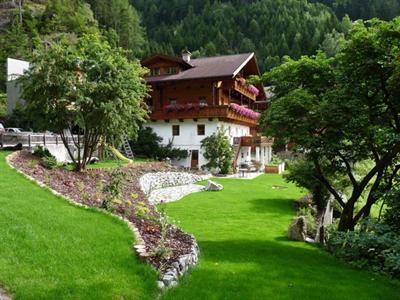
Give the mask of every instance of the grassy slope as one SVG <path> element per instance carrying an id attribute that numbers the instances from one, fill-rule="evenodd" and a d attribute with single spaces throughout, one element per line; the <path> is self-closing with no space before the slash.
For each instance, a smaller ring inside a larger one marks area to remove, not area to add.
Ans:
<path id="1" fill-rule="evenodd" d="M 168 204 L 167 211 L 169 216 L 179 221 L 183 229 L 195 235 L 202 252 L 200 263 L 190 276 L 186 276 L 178 288 L 165 293 L 164 299 L 308 299 L 399 299 L 400 285 L 391 282 L 387 279 L 370 273 L 354 269 L 331 256 L 317 247 L 297 242 L 288 241 L 286 237 L 286 229 L 294 213 L 291 202 L 301 196 L 301 192 L 292 185 L 284 183 L 278 175 L 266 175 L 252 181 L 222 179 L 216 180 L 225 186 L 225 191 L 192 194 L 181 201 Z M 272 190 L 274 184 L 289 186 L 287 190 Z"/>
<path id="2" fill-rule="evenodd" d="M 100 161 L 94 164 L 88 165 L 88 169 L 93 169 L 112 168 L 116 168 L 127 164 L 127 163 L 120 160 L 115 160 L 117 159 L 113 160 L 106 160 Z M 140 163 L 147 162 L 148 160 L 140 158 L 135 158 L 133 163 Z"/>
<path id="3" fill-rule="evenodd" d="M 133 237 L 131 232 L 124 223 L 109 216 L 97 212 L 76 207 L 57 197 L 27 180 L 7 166 L 4 160 L 5 152 L 0 153 L 0 283 L 18 299 L 154 299 L 156 292 L 156 274 L 151 268 L 138 261 L 132 250 Z"/>

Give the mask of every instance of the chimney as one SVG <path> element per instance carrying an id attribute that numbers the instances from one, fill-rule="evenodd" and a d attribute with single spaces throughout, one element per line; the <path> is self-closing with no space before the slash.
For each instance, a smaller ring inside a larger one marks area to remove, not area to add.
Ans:
<path id="1" fill-rule="evenodd" d="M 191 57 L 191 53 L 186 49 L 182 51 L 182 58 L 185 62 L 190 63 Z"/>

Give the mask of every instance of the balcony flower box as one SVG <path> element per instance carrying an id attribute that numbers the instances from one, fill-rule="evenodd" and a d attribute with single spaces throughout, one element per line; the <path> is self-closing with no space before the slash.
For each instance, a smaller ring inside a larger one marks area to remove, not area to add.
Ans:
<path id="1" fill-rule="evenodd" d="M 257 120 L 260 116 L 260 114 L 250 109 L 243 106 L 238 105 L 238 104 L 233 103 L 229 105 L 233 111 L 242 116 Z"/>

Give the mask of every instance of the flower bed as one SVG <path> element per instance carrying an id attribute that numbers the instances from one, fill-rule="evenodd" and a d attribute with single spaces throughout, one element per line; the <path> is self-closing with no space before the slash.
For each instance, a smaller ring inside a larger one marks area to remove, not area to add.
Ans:
<path id="1" fill-rule="evenodd" d="M 176 168 L 166 164 L 157 162 L 129 165 L 114 169 L 105 169 L 89 170 L 84 173 L 71 172 L 63 168 L 48 169 L 42 166 L 39 158 L 27 152 L 20 152 L 10 157 L 9 162 L 13 167 L 39 182 L 44 184 L 56 192 L 79 204 L 106 210 L 130 222 L 137 231 L 136 237 L 137 243 L 135 247 L 141 258 L 159 270 L 162 274 L 163 286 L 173 285 L 179 274 L 184 272 L 192 264 L 197 263 L 198 248 L 193 236 L 187 234 L 175 226 L 168 224 L 164 215 L 147 201 L 147 197 L 141 190 L 139 178 L 145 174 L 153 172 L 175 171 Z M 112 191 L 116 179 L 120 178 L 120 195 L 116 196 Z M 161 255 L 158 250 L 162 247 L 168 250 L 168 255 Z M 105 198 L 111 201 L 105 202 Z"/>

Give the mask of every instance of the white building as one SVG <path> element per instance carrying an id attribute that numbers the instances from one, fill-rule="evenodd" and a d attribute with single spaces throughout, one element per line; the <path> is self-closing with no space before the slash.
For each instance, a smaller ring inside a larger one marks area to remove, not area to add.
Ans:
<path id="1" fill-rule="evenodd" d="M 235 151 L 235 158 L 234 165 L 249 164 L 257 160 L 262 166 L 270 162 L 272 154 L 272 140 L 257 134 L 259 113 L 254 110 L 262 110 L 266 108 L 266 97 L 262 86 L 255 86 L 246 84 L 246 78 L 251 75 L 259 75 L 257 64 L 253 53 L 195 59 L 191 59 L 189 53 L 183 53 L 182 59 L 163 55 L 156 55 L 142 62 L 150 71 L 146 79 L 152 88 L 151 97 L 147 102 L 152 111 L 150 119 L 146 126 L 151 127 L 155 133 L 163 138 L 163 143 L 167 144 L 172 141 L 174 147 L 188 150 L 189 158 L 174 163 L 181 166 L 191 168 L 199 168 L 207 163 L 203 155 L 205 150 L 201 148 L 201 141 L 206 137 L 211 135 L 219 129 L 223 128 Z"/>

